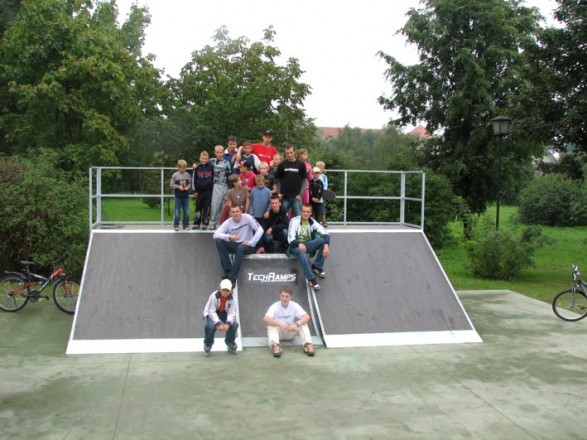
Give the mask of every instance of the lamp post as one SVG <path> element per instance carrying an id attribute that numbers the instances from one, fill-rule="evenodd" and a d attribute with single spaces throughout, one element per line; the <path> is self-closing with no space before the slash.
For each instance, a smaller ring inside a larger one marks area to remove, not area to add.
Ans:
<path id="1" fill-rule="evenodd" d="M 501 169 L 502 153 L 503 137 L 508 134 L 511 118 L 504 116 L 498 116 L 491 120 L 493 128 L 493 134 L 500 138 L 499 143 L 498 166 L 497 186 L 496 205 L 496 230 L 500 229 L 499 228 L 499 216 L 501 193 Z"/>

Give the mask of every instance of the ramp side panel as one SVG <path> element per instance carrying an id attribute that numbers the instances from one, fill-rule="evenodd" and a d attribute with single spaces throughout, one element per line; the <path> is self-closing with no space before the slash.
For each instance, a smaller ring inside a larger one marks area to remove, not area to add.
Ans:
<path id="1" fill-rule="evenodd" d="M 379 233 L 337 233 L 332 236 L 331 256 L 327 260 L 326 272 L 332 274 L 320 282 L 322 289 L 315 294 L 323 325 L 325 335 L 343 335 L 406 332 L 434 332 L 474 330 L 452 287 L 441 268 L 422 232 L 409 232 Z"/>
<path id="2" fill-rule="evenodd" d="M 192 338 L 203 337 L 203 326 L 202 312 L 209 294 L 217 288 L 221 273 L 214 243 L 209 234 L 197 233 L 169 233 L 152 231 L 144 233 L 93 233 L 84 280 L 83 290 L 72 334 L 72 340 L 91 340 Z"/>
<path id="3" fill-rule="evenodd" d="M 245 258 L 237 282 L 240 301 L 239 302 L 240 327 L 244 341 L 253 341 L 260 338 L 266 342 L 267 335 L 266 326 L 263 319 L 269 307 L 279 299 L 280 288 L 284 285 L 290 285 L 293 289 L 293 295 L 292 300 L 298 303 L 307 313 L 311 314 L 308 294 L 305 281 L 296 259 L 277 256 L 270 258 L 256 258 L 252 255 L 252 258 Z M 315 335 L 314 326 L 310 323 L 311 334 Z M 256 341 L 254 345 L 258 345 Z"/>

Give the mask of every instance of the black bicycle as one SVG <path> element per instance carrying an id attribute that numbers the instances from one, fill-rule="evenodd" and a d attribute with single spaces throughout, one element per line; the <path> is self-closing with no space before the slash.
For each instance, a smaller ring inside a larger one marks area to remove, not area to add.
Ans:
<path id="1" fill-rule="evenodd" d="M 42 292 L 57 279 L 60 279 L 53 284 L 53 301 L 59 309 L 66 313 L 73 314 L 76 308 L 80 285 L 77 282 L 69 279 L 64 272 L 60 264 L 68 256 L 65 255 L 54 262 L 54 269 L 50 276 L 47 277 L 36 273 L 31 272 L 30 268 L 37 263 L 30 261 L 21 261 L 20 263 L 23 267 L 22 272 L 16 272 L 4 271 L 7 275 L 0 280 L 0 309 L 9 312 L 15 312 L 21 309 L 29 302 L 37 302 L 40 298 L 49 299 L 48 295 L 43 297 Z"/>
<path id="2" fill-rule="evenodd" d="M 561 319 L 568 321 L 579 321 L 587 316 L 587 284 L 582 278 L 578 265 L 572 265 L 572 271 L 573 283 L 570 289 L 564 291 L 556 295 L 552 303 L 552 307 L 555 314 Z"/>

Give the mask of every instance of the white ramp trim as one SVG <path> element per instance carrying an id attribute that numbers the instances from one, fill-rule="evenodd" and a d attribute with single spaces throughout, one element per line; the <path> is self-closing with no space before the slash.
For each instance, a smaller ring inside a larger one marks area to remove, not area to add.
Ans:
<path id="1" fill-rule="evenodd" d="M 327 347 L 332 348 L 370 347 L 412 345 L 454 344 L 457 343 L 482 343 L 482 340 L 475 330 L 463 330 L 461 331 L 443 331 L 421 332 L 408 332 L 384 333 L 333 335 L 324 335 L 324 339 Z"/>

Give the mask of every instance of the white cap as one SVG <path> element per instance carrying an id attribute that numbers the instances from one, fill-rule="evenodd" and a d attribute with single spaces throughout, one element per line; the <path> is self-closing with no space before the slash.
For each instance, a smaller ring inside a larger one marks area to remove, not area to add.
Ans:
<path id="1" fill-rule="evenodd" d="M 232 284 L 230 280 L 228 279 L 223 279 L 220 284 L 220 289 L 223 290 L 231 290 L 232 288 Z"/>

